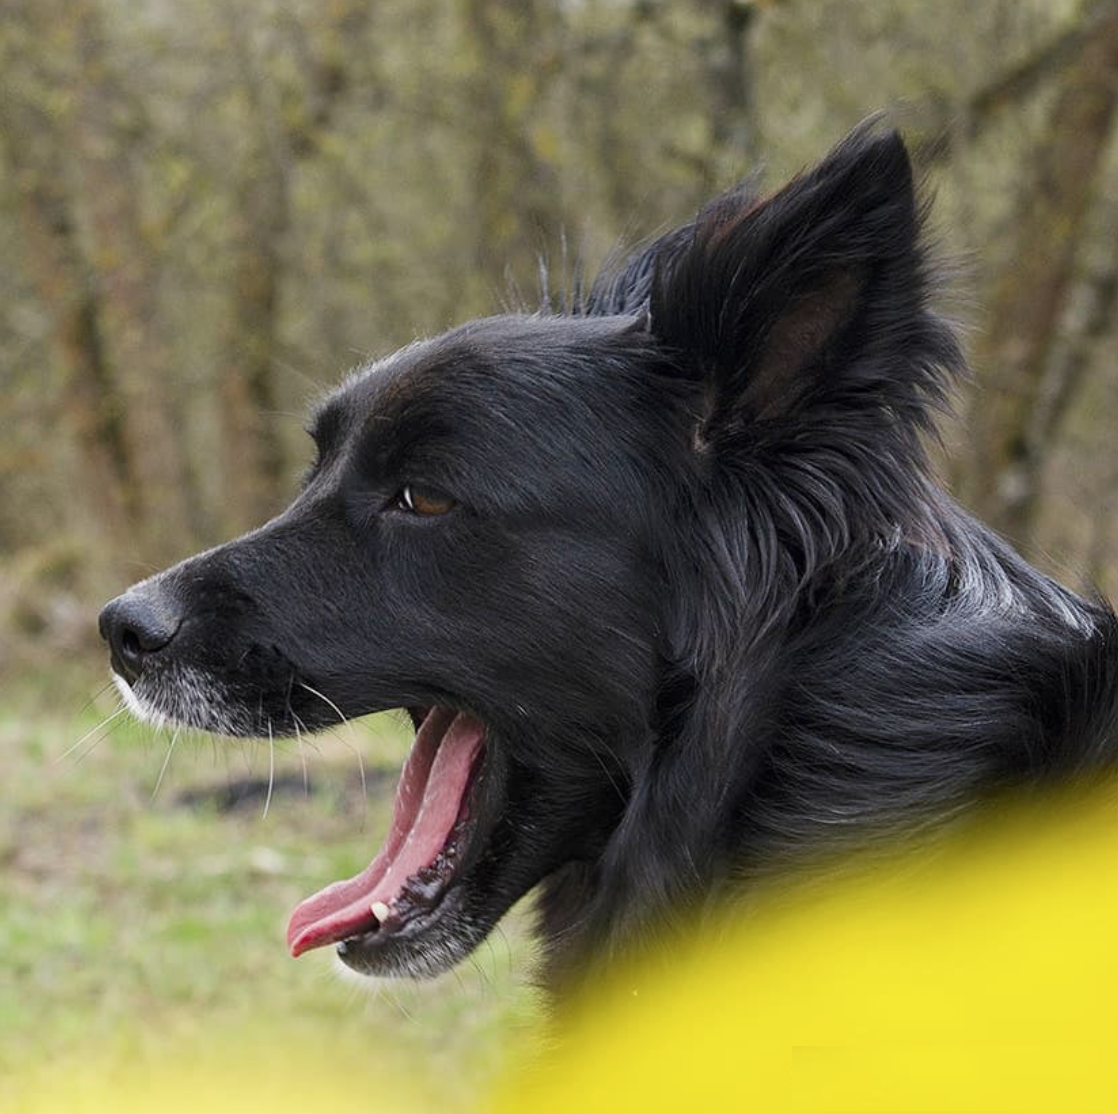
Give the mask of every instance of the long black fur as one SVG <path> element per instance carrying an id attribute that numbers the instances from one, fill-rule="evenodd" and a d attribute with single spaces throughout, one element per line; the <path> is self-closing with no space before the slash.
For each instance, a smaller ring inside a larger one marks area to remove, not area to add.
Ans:
<path id="1" fill-rule="evenodd" d="M 965 362 L 953 331 L 930 305 L 935 278 L 922 238 L 923 213 L 901 138 L 863 126 L 816 167 L 767 199 L 736 190 L 604 275 L 569 312 L 490 318 L 414 346 L 354 375 L 317 414 L 318 463 L 293 507 L 261 530 L 160 574 L 109 606 L 103 625 L 111 641 L 146 624 L 174 634 L 147 654 L 129 689 L 143 712 L 232 733 L 288 732 L 387 707 L 444 704 L 473 712 L 488 728 L 477 825 L 441 920 L 380 956 L 357 949 L 347 960 L 368 970 L 431 973 L 466 954 L 521 894 L 539 884 L 540 930 L 556 983 L 668 922 L 794 860 L 863 843 L 877 833 L 939 824 L 1004 785 L 1045 781 L 1111 762 L 1118 747 L 1118 621 L 1103 601 L 1083 599 L 1048 579 L 954 503 L 931 475 L 924 443 Z M 453 512 L 423 521 L 400 508 L 398 492 L 418 482 L 454 497 Z"/>

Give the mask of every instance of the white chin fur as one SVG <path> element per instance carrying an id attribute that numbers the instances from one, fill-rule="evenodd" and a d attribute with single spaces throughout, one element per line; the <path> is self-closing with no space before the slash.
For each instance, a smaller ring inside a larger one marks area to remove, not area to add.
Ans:
<path id="1" fill-rule="evenodd" d="M 180 666 L 170 672 L 164 672 L 152 681 L 142 676 L 134 686 L 114 671 L 112 679 L 127 709 L 138 719 L 160 729 L 167 727 L 184 727 L 233 736 L 247 736 L 255 734 L 255 724 L 247 713 L 230 708 L 223 691 L 209 676 L 193 668 Z"/>
<path id="2" fill-rule="evenodd" d="M 147 705 L 135 692 L 131 685 L 115 671 L 112 675 L 112 680 L 129 712 L 137 719 L 151 724 L 160 730 L 171 722 L 165 714 Z"/>

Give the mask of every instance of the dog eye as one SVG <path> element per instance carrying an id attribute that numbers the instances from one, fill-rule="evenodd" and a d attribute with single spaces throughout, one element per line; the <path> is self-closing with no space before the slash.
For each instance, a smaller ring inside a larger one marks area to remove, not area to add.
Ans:
<path id="1" fill-rule="evenodd" d="M 394 505 L 399 509 L 418 515 L 427 516 L 436 516 L 445 514 L 455 507 L 455 502 L 452 498 L 436 489 L 412 484 L 408 484 L 403 487 L 396 497 Z"/>

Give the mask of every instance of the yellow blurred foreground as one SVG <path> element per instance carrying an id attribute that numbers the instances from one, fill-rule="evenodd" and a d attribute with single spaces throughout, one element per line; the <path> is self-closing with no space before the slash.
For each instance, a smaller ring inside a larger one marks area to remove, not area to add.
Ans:
<path id="1" fill-rule="evenodd" d="M 501 1112 L 691 1111 L 1014 1112 L 1118 1111 L 1118 784 L 1112 781 L 1044 803 L 1004 803 L 934 850 L 913 851 L 825 889 L 815 885 L 768 899 L 754 915 L 709 931 L 697 951 L 671 969 L 636 968 L 620 976 L 607 993 L 579 1006 L 573 1041 L 505 1091 Z"/>
<path id="2" fill-rule="evenodd" d="M 849 876 L 840 888 L 805 885 L 794 893 L 773 894 L 750 912 L 700 934 L 693 952 L 671 964 L 634 966 L 571 1011 L 574 1034 L 544 1060 L 506 1080 L 488 1109 L 589 1114 L 623 1111 L 881 1111 L 1055 1112 L 1118 1111 L 1118 785 L 1110 782 L 1043 804 L 1004 806 L 934 850 L 915 851 Z M 36 1078 L 35 1097 L 18 1107 L 28 1111 L 153 1111 L 213 1114 L 259 1108 L 273 1114 L 313 1111 L 423 1112 L 435 1109 L 412 1065 L 392 1065 L 374 1045 L 361 1058 L 332 1054 L 328 1032 L 312 1047 L 287 1040 L 274 1018 L 260 1032 L 215 1035 L 212 1046 L 171 1051 L 162 1067 L 107 1078 L 91 1060 L 88 1072 L 52 1073 L 49 1063 L 28 1066 Z"/>

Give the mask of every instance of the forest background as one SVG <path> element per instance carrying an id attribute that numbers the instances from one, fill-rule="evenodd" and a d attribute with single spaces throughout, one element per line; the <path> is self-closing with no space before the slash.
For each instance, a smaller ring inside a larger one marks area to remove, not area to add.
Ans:
<path id="1" fill-rule="evenodd" d="M 568 282 L 577 260 L 590 271 L 615 248 L 685 218 L 716 190 L 760 169 L 770 187 L 811 163 L 869 112 L 891 108 L 936 194 L 934 232 L 960 267 L 945 308 L 967 326 L 975 383 L 961 396 L 944 469 L 961 498 L 1059 577 L 1118 590 L 1118 360 L 1114 359 L 1118 210 L 1118 12 L 1113 2 L 860 3 L 720 0 L 530 0 L 516 4 L 477 0 L 196 0 L 4 0 L 0 28 L 0 550 L 0 670 L 97 649 L 92 620 L 98 602 L 143 573 L 261 522 L 284 505 L 309 454 L 301 423 L 309 401 L 358 362 L 517 298 L 535 304 L 540 256 Z"/>

